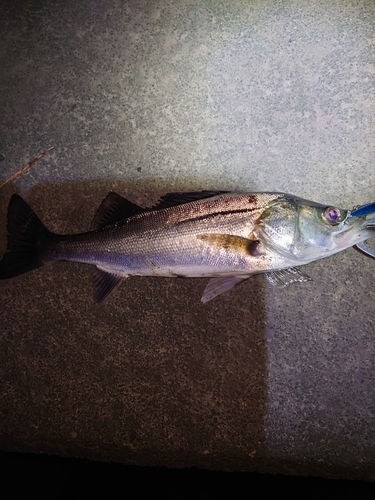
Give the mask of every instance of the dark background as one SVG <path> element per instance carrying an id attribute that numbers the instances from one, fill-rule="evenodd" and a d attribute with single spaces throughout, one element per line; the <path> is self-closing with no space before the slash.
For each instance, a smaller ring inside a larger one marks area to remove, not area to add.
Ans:
<path id="1" fill-rule="evenodd" d="M 125 498 L 129 495 L 135 498 L 145 495 L 163 499 L 185 499 L 206 500 L 219 498 L 251 498 L 276 493 L 277 498 L 282 497 L 307 499 L 340 499 L 345 498 L 374 499 L 375 484 L 358 481 L 336 480 L 308 477 L 295 477 L 244 472 L 227 472 L 211 471 L 194 468 L 186 469 L 169 469 L 161 467 L 147 467 L 127 466 L 115 463 L 105 463 L 43 455 L 0 452 L 2 484 L 4 488 L 11 487 L 12 492 L 25 492 L 32 494 L 57 496 L 72 496 L 76 498 L 88 498 L 95 496 L 102 498 Z"/>

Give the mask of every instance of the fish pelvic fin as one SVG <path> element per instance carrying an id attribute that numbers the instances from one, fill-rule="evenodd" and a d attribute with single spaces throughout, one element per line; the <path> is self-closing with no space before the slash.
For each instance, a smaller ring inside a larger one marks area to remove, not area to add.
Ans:
<path id="1" fill-rule="evenodd" d="M 250 277 L 248 274 L 244 276 L 229 276 L 213 278 L 210 280 L 204 291 L 201 301 L 204 303 L 206 303 L 214 298 L 219 295 L 229 290 L 238 284 Z"/>
<path id="2" fill-rule="evenodd" d="M 7 221 L 8 239 L 7 250 L 0 262 L 0 279 L 6 279 L 14 277 L 30 271 L 42 266 L 45 263 L 42 258 L 42 251 L 46 242 L 52 234 L 43 224 L 35 213 L 31 208 L 20 196 L 15 194 L 11 198 L 8 208 L 8 217 Z"/>
<path id="3" fill-rule="evenodd" d="M 301 269 L 294 267 L 296 268 L 290 268 L 277 271 L 267 272 L 265 273 L 265 277 L 271 285 L 277 287 L 282 288 L 291 284 L 299 282 L 300 283 L 305 282 L 312 281 L 312 278 L 308 275 L 300 270 Z"/>

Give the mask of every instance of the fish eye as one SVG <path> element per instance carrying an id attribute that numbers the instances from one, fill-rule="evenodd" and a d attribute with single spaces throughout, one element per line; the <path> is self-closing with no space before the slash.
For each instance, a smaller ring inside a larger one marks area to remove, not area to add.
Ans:
<path id="1" fill-rule="evenodd" d="M 337 225 L 345 220 L 347 215 L 347 211 L 341 211 L 340 209 L 332 207 L 327 207 L 323 212 L 322 216 L 323 216 L 324 221 L 332 225 Z"/>

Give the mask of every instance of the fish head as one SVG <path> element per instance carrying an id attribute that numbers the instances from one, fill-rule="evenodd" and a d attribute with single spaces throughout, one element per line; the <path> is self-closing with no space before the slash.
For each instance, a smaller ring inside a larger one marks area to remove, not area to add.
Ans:
<path id="1" fill-rule="evenodd" d="M 272 201 L 261 213 L 255 222 L 254 237 L 260 241 L 267 247 L 288 259 L 300 264 L 307 263 L 336 253 L 368 239 L 374 234 L 375 226 L 375 219 L 366 219 L 370 212 L 365 213 L 357 208 L 352 211 L 336 207 L 324 205 L 288 195 L 281 195 L 280 197 Z M 373 211 L 375 213 L 375 204 L 373 204 Z"/>

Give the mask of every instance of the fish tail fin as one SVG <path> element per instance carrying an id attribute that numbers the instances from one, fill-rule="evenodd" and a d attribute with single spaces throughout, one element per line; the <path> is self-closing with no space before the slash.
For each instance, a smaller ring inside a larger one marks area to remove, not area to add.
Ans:
<path id="1" fill-rule="evenodd" d="M 8 218 L 7 222 L 8 236 L 8 242 L 7 251 L 0 262 L 0 279 L 6 279 L 14 277 L 30 271 L 42 266 L 45 262 L 42 258 L 42 252 L 48 239 L 48 236 L 52 234 L 43 224 L 35 213 L 27 203 L 19 195 L 13 195 L 8 206 Z"/>

